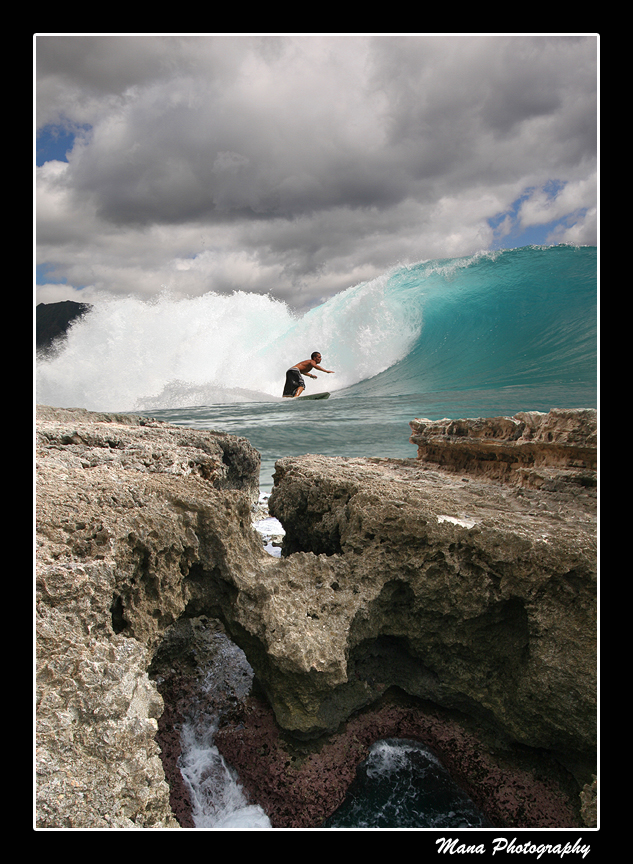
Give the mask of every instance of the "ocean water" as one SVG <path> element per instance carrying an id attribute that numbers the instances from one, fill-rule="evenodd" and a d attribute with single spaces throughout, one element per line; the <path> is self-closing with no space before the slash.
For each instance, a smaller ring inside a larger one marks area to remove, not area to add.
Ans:
<path id="1" fill-rule="evenodd" d="M 509 415 L 526 410 L 548 411 L 554 407 L 597 407 L 597 248 L 565 246 L 529 247 L 396 267 L 372 281 L 353 286 L 300 317 L 274 298 L 238 292 L 230 296 L 211 294 L 182 300 L 164 295 L 148 303 L 134 298 L 106 299 L 72 327 L 63 349 L 53 358 L 39 360 L 36 367 L 37 402 L 49 405 L 147 414 L 175 424 L 226 431 L 247 437 L 262 455 L 261 489 L 270 491 L 275 460 L 283 456 L 317 452 L 324 455 L 414 457 L 416 450 L 409 442 L 409 420 L 417 416 L 432 419 Z M 286 369 L 318 350 L 323 354 L 322 366 L 335 372 L 306 380 L 308 393 L 331 391 L 330 400 L 298 401 L 281 399 Z"/>
<path id="2" fill-rule="evenodd" d="M 432 751 L 420 742 L 404 739 L 384 739 L 373 744 L 366 759 L 358 766 L 357 775 L 349 790 L 345 801 L 325 823 L 324 828 L 484 828 L 492 826 L 465 793 L 455 783 Z"/>
<path id="3" fill-rule="evenodd" d="M 373 744 L 366 759 L 358 766 L 357 775 L 343 803 L 322 827 L 326 829 L 405 828 L 480 828 L 491 827 L 484 815 L 451 778 L 434 753 L 422 743 L 406 739 L 383 739 Z M 214 743 L 213 737 L 218 725 L 218 716 L 201 712 L 185 720 L 181 733 L 180 769 L 192 803 L 192 817 L 197 830 L 269 830 L 273 827 L 262 807 L 249 803 L 236 775 L 226 763 Z M 220 690 L 224 693 L 231 692 L 238 700 L 249 694 L 253 678 L 253 671 L 243 652 L 224 635 L 218 632 L 215 636 L 218 651 L 202 685 L 204 691 Z"/>
<path id="4" fill-rule="evenodd" d="M 180 425 L 228 432 L 247 437 L 262 455 L 260 489 L 264 497 L 272 487 L 275 461 L 282 456 L 315 453 L 331 456 L 415 457 L 408 420 L 514 415 L 518 411 L 597 407 L 597 248 L 565 246 L 529 247 L 395 267 L 372 281 L 353 286 L 299 317 L 273 297 L 243 293 L 177 299 L 164 295 L 148 303 L 134 298 L 104 299 L 70 329 L 67 340 L 55 356 L 37 358 L 36 401 L 59 407 L 140 413 Z M 233 819 L 257 829 L 267 827 L 264 815 L 251 811 L 235 790 L 223 791 L 231 772 L 214 761 L 212 720 L 206 730 L 186 731 L 185 752 L 199 810 L 200 827 L 234 827 Z M 364 825 L 372 808 L 381 807 L 403 827 L 424 827 L 430 817 L 436 827 L 451 827 L 456 820 L 479 819 L 452 802 L 439 814 L 399 784 L 396 774 L 392 777 L 397 799 L 409 796 L 411 806 L 397 812 L 382 792 L 369 792 L 364 815 L 349 807 L 356 828 Z M 281 399 L 286 369 L 320 350 L 325 368 L 335 370 L 333 375 L 318 373 L 318 380 L 306 379 L 308 393 L 331 391 L 328 401 L 302 401 Z M 432 781 L 421 754 L 407 752 L 419 770 L 403 782 L 418 789 Z M 439 799 L 444 794 L 441 782 L 434 794 Z M 216 789 L 220 803 L 213 803 Z"/>

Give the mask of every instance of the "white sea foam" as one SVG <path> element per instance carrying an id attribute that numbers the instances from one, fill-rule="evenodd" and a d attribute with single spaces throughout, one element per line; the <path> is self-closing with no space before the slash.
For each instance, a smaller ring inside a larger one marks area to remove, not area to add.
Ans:
<path id="1" fill-rule="evenodd" d="M 197 735 L 191 724 L 185 724 L 182 731 L 181 744 L 180 770 L 189 793 L 192 805 L 192 818 L 197 828 L 219 830 L 266 830 L 272 827 L 269 819 L 261 807 L 249 804 L 239 784 L 212 742 L 213 729 L 208 729 L 203 735 Z"/>
<path id="2" fill-rule="evenodd" d="M 412 752 L 420 753 L 430 763 L 436 766 L 441 765 L 435 755 L 421 743 L 404 739 L 383 739 L 371 745 L 365 765 L 368 777 L 385 776 L 401 769 L 409 767 L 409 757 Z"/>
<path id="3" fill-rule="evenodd" d="M 214 744 L 213 738 L 217 725 L 217 718 L 203 713 L 183 723 L 181 734 L 181 755 L 179 761 L 182 777 L 189 792 L 192 808 L 192 817 L 197 829 L 218 830 L 266 830 L 272 827 L 269 819 L 261 807 L 248 803 L 241 786 Z M 220 688 L 231 693 L 238 699 L 244 698 L 250 690 L 253 672 L 243 652 L 222 634 L 216 634 L 218 649 L 207 672 L 203 688 L 209 691 Z"/>
<path id="4" fill-rule="evenodd" d="M 388 274 L 343 292 L 299 318 L 284 303 L 267 296 L 237 292 L 229 296 L 210 293 L 195 298 L 175 299 L 165 295 L 150 303 L 133 297 L 97 300 L 89 314 L 73 322 L 64 345 L 55 356 L 38 360 L 36 378 L 38 403 L 107 411 L 151 410 L 233 402 L 273 401 L 281 398 L 286 370 L 318 349 L 322 354 L 324 367 L 335 371 L 335 375 L 316 374 L 326 380 L 330 392 L 375 375 L 402 359 L 418 331 L 410 322 L 410 312 L 388 288 Z"/>
<path id="5" fill-rule="evenodd" d="M 552 406 L 595 404 L 596 356 L 596 249 L 560 247 L 528 247 L 449 261 L 432 261 L 395 268 L 370 281 L 349 288 L 301 316 L 273 297 L 239 292 L 229 295 L 208 294 L 179 299 L 164 295 L 149 303 L 133 297 L 94 299 L 92 311 L 72 324 L 67 340 L 54 357 L 38 360 L 36 378 L 38 403 L 106 411 L 156 411 L 239 402 L 251 403 L 280 400 L 287 369 L 317 350 L 323 354 L 323 366 L 336 372 L 308 382 L 309 389 L 335 391 L 352 387 L 354 396 L 397 396 L 481 391 L 498 392 L 514 387 L 535 387 L 537 395 L 520 393 L 520 400 Z M 450 417 L 455 402 L 449 398 Z M 432 406 L 419 405 L 426 414 Z M 474 410 L 482 403 L 478 393 Z"/>
<path id="6" fill-rule="evenodd" d="M 265 551 L 274 557 L 281 557 L 281 548 L 273 543 L 285 534 L 283 527 L 279 521 L 273 517 L 268 517 L 259 520 L 253 523 L 253 528 L 262 536 Z"/>

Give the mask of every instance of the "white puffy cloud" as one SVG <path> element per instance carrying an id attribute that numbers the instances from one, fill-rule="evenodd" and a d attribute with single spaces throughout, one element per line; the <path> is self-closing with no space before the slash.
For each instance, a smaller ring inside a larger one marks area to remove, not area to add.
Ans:
<path id="1" fill-rule="evenodd" d="M 523 226 L 546 224 L 583 210 L 596 209 L 596 176 L 594 172 L 589 178 L 568 183 L 554 195 L 550 195 L 545 188 L 535 190 L 521 205 L 518 217 Z"/>

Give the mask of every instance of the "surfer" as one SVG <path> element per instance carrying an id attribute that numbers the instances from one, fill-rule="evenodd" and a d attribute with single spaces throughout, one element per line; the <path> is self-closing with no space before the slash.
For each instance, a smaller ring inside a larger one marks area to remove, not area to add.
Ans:
<path id="1" fill-rule="evenodd" d="M 294 366 L 287 370 L 286 376 L 286 380 L 283 393 L 283 397 L 289 398 L 298 397 L 305 389 L 305 382 L 302 376 L 303 374 L 315 379 L 318 377 L 307 370 L 314 369 L 333 375 L 333 370 L 327 370 L 318 365 L 322 359 L 320 352 L 313 352 L 310 359 L 299 362 Z"/>

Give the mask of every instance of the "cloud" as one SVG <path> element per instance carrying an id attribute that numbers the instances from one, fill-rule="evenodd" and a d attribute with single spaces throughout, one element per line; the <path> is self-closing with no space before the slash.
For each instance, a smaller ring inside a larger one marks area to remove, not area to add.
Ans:
<path id="1" fill-rule="evenodd" d="M 520 222 L 525 226 L 544 224 L 590 209 L 595 210 L 597 201 L 596 197 L 597 179 L 595 173 L 586 179 L 564 184 L 561 189 L 551 195 L 547 188 L 536 189 L 523 201 L 518 214 Z"/>
<path id="2" fill-rule="evenodd" d="M 38 128 L 55 127 L 78 132 L 67 162 L 48 162 L 38 170 L 38 261 L 52 263 L 69 284 L 114 293 L 155 294 L 166 286 L 181 295 L 240 289 L 272 294 L 305 309 L 329 294 L 401 262 L 472 253 L 493 241 L 489 220 L 531 189 L 520 211 L 521 224 L 529 225 L 548 214 L 585 214 L 595 205 L 596 137 L 596 37 L 415 36 L 254 36 L 44 36 L 36 38 Z M 563 189 L 553 202 L 544 191 L 553 180 Z"/>

